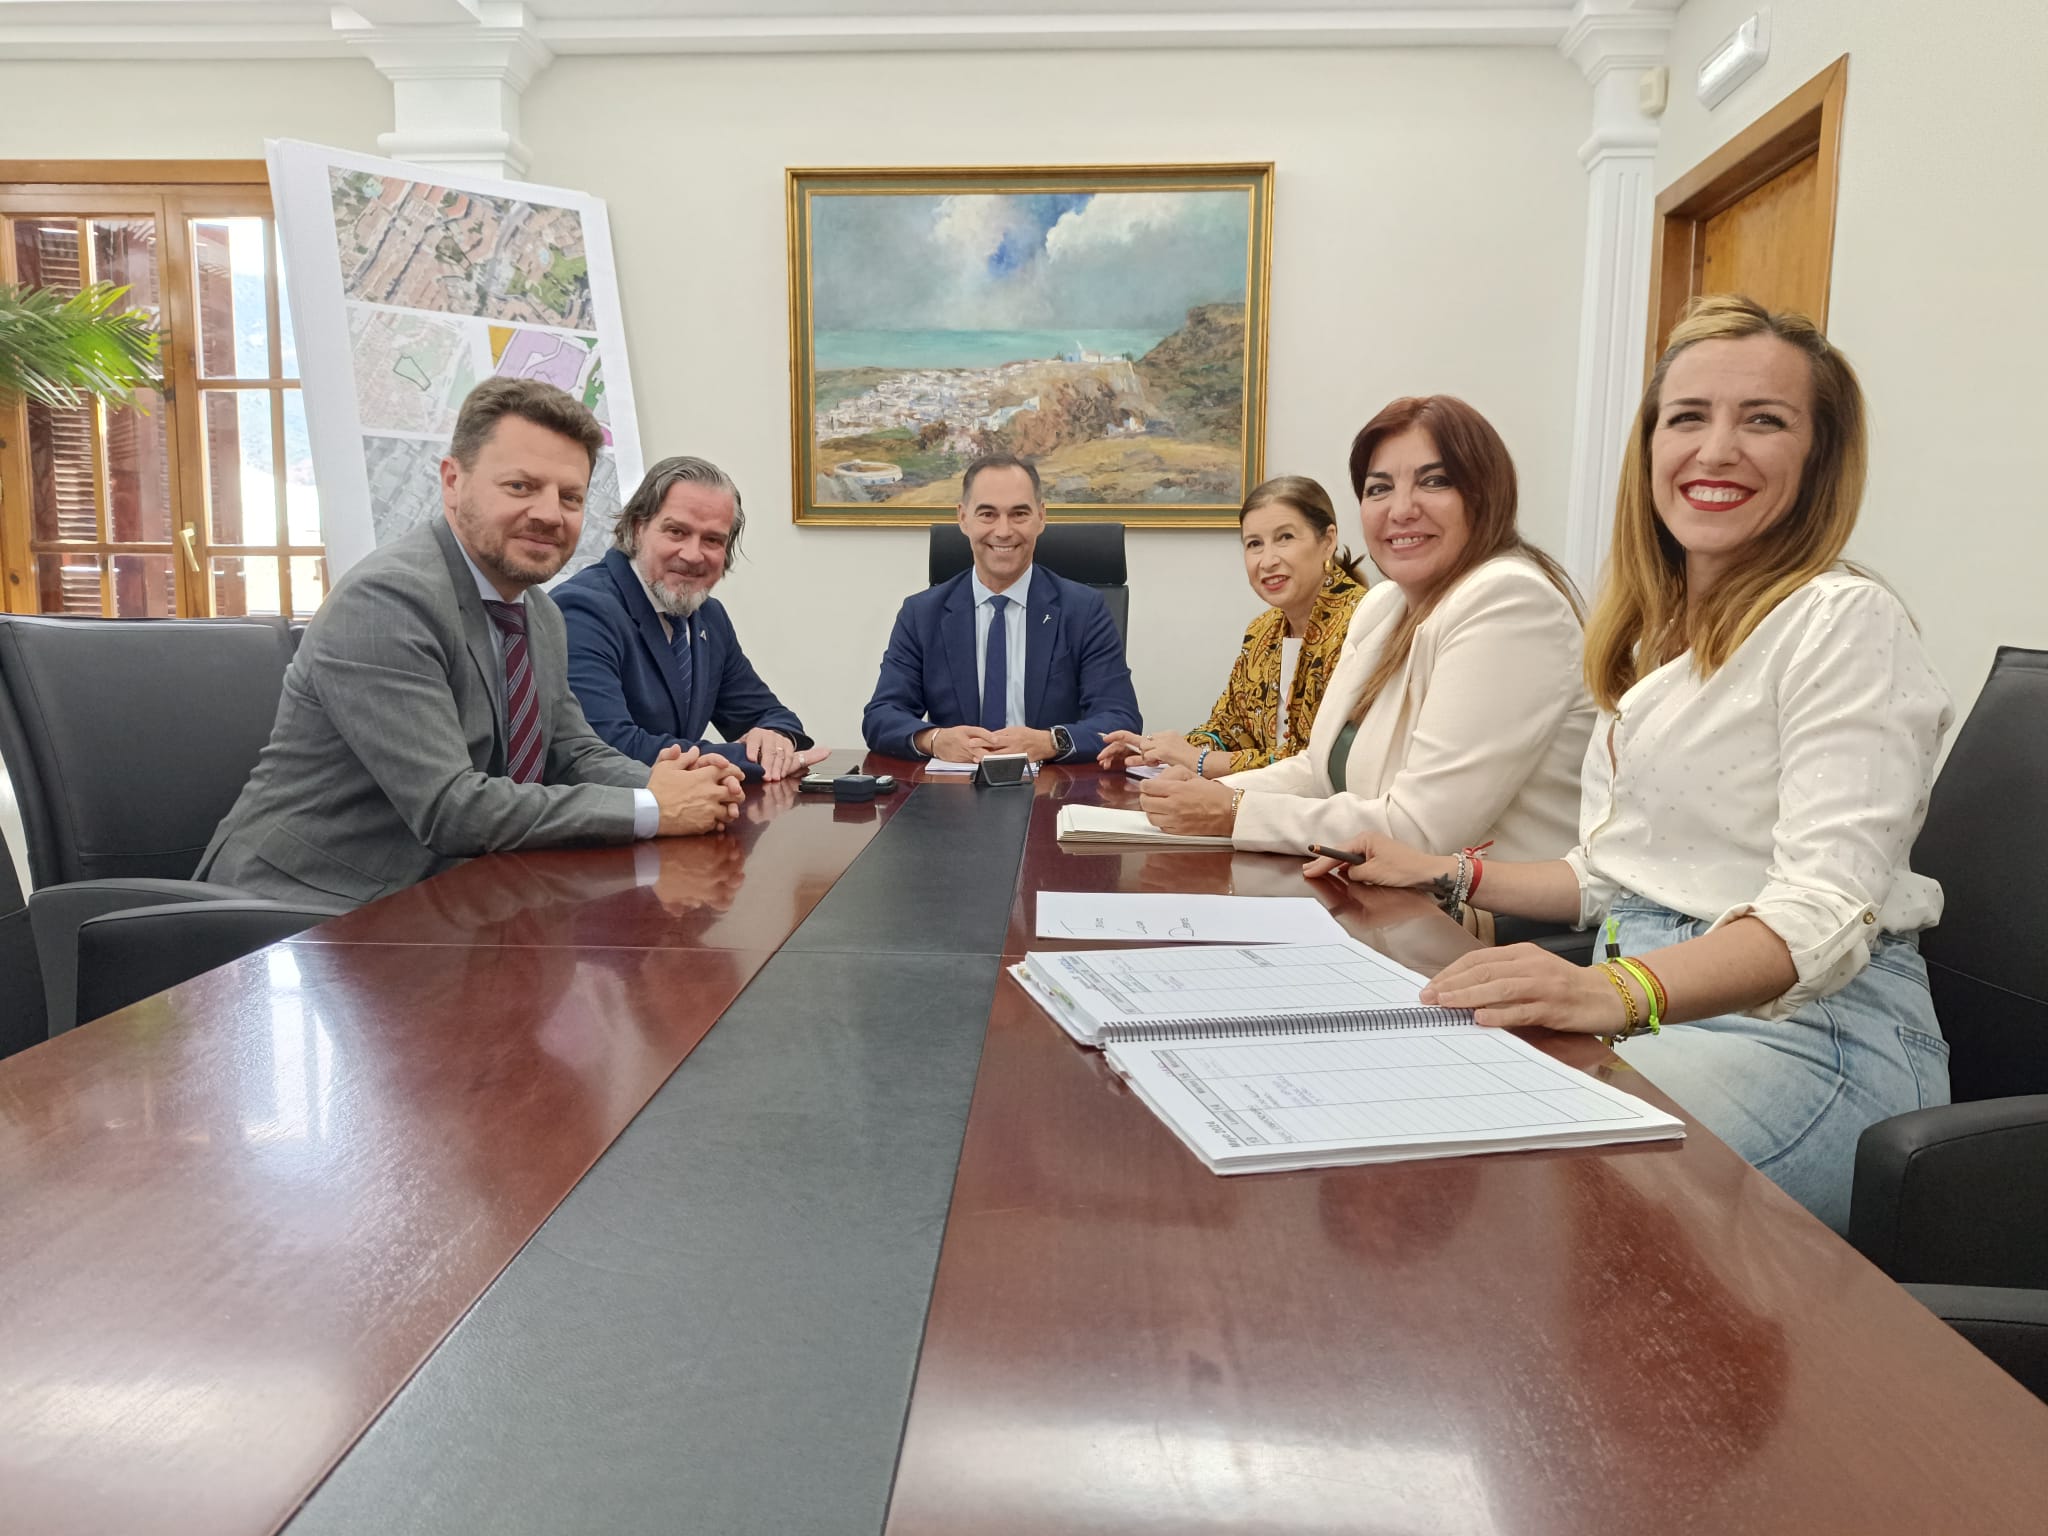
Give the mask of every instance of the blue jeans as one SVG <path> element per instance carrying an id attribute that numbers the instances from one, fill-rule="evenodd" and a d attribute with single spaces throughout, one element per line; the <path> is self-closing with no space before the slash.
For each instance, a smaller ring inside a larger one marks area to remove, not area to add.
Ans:
<path id="1" fill-rule="evenodd" d="M 1875 939 L 1869 964 L 1846 986 L 1775 1022 L 1735 1013 L 1675 1026 L 1618 1043 L 1617 1052 L 1738 1153 L 1836 1231 L 1846 1231 L 1856 1145 L 1863 1128 L 1899 1112 L 1949 1103 L 1948 1048 L 1935 1017 L 1916 935 L 1881 933 Z M 1624 895 L 1613 906 L 1622 953 L 1637 956 L 1702 935 L 1710 925 L 1637 896 Z"/>

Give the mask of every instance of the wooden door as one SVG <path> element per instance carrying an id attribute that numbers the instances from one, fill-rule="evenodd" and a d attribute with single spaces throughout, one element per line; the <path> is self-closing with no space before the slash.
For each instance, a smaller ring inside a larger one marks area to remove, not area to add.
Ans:
<path id="1" fill-rule="evenodd" d="M 1847 56 L 1843 56 L 1658 196 L 1648 363 L 1653 365 L 1688 300 L 1701 293 L 1743 293 L 1773 309 L 1799 311 L 1824 328 L 1827 322 L 1842 108 L 1846 93 Z"/>

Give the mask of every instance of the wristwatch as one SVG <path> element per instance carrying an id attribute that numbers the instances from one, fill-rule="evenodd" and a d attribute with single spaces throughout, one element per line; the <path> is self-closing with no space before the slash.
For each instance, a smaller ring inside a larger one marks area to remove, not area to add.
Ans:
<path id="1" fill-rule="evenodd" d="M 1071 733 L 1065 726 L 1055 725 L 1049 729 L 1054 748 L 1054 761 L 1061 761 L 1071 755 L 1074 749 L 1074 743 Z"/>

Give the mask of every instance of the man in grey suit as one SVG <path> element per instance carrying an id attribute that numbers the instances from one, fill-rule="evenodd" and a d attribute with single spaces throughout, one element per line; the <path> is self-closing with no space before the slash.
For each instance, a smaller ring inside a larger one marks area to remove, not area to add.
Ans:
<path id="1" fill-rule="evenodd" d="M 493 378 L 465 399 L 441 476 L 444 517 L 375 550 L 337 583 L 313 619 L 287 672 L 272 738 L 200 863 L 198 876 L 271 898 L 357 905 L 416 882 L 465 857 L 492 852 L 714 831 L 732 821 L 741 797 L 740 771 L 722 759 L 673 750 L 652 766 L 621 756 L 595 737 L 569 687 L 562 615 L 538 585 L 558 572 L 575 548 L 602 430 L 590 412 L 566 393 L 536 381 Z"/>

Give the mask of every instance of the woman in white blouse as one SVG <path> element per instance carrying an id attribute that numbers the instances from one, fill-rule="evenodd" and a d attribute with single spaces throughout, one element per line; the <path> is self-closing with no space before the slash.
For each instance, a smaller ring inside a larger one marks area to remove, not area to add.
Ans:
<path id="1" fill-rule="evenodd" d="M 1583 634 L 1570 583 L 1553 560 L 1521 539 L 1516 526 L 1517 476 L 1506 446 L 1484 416 L 1453 396 L 1396 399 L 1367 423 L 1351 445 L 1350 471 L 1368 554 L 1387 579 L 1359 601 L 1304 752 L 1275 764 L 1206 782 L 1174 768 L 1142 786 L 1142 808 L 1165 831 L 1229 836 L 1239 849 L 1301 853 L 1373 832 L 1437 848 L 1491 842 L 1500 856 L 1535 860 L 1561 855 L 1575 839 L 1579 765 L 1594 715 L 1579 669 Z"/>
<path id="2" fill-rule="evenodd" d="M 1378 836 L 1359 841 L 1369 858 L 1351 874 L 1371 884 L 1453 887 L 1492 910 L 1590 925 L 1609 915 L 1608 963 L 1585 968 L 1528 945 L 1470 954 L 1436 976 L 1424 1000 L 1476 1010 L 1480 1023 L 1614 1034 L 1618 1051 L 1708 1127 L 1836 1230 L 1846 1227 L 1856 1141 L 1866 1125 L 1899 1112 L 1948 1102 L 1947 1050 L 1933 1012 L 1916 934 L 1940 917 L 1941 890 L 1907 865 L 1952 709 L 1901 603 L 1881 584 L 1840 564 L 1863 491 L 1866 458 L 1863 399 L 1852 369 L 1808 321 L 1727 295 L 1700 300 L 1677 328 L 1650 382 L 1626 453 L 1607 580 L 1588 631 L 1585 675 L 1604 712 L 1585 761 L 1579 843 L 1561 860 L 1520 864 L 1427 855 Z"/>

